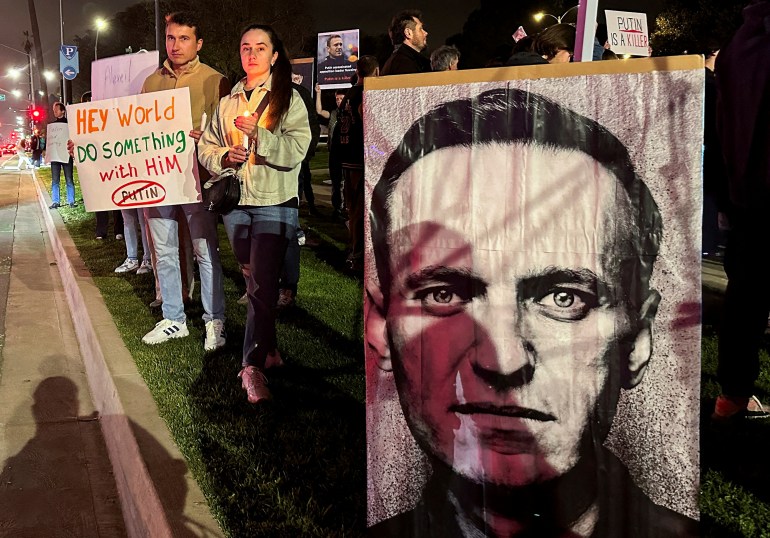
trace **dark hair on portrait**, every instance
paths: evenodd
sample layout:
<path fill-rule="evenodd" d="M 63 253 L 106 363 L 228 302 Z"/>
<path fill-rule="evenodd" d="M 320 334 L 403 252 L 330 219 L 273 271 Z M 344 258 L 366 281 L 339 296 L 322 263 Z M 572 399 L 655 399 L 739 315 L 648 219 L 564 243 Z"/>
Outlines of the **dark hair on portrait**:
<path fill-rule="evenodd" d="M 335 35 L 332 35 L 327 38 L 326 45 L 328 47 L 330 47 L 331 41 L 333 39 L 337 38 L 342 39 L 342 36 L 338 34 L 333 34 Z"/>
<path fill-rule="evenodd" d="M 559 51 L 565 50 L 572 54 L 574 51 L 576 35 L 576 30 L 574 26 L 567 24 L 557 24 L 547 28 L 535 37 L 532 49 L 533 51 L 549 60 L 556 56 Z"/>
<path fill-rule="evenodd" d="M 430 57 L 432 71 L 438 71 L 436 72 L 449 70 L 450 64 L 456 60 L 459 61 L 460 57 L 460 51 L 455 45 L 443 45 L 435 50 Z"/>
<path fill-rule="evenodd" d="M 379 66 L 378 61 L 376 57 L 371 55 L 362 55 L 357 61 L 357 72 L 361 78 L 366 77 L 373 76 Z"/>
<path fill-rule="evenodd" d="M 178 11 L 170 13 L 165 16 L 165 25 L 174 24 L 181 26 L 186 26 L 193 29 L 196 40 L 199 40 L 203 38 L 199 17 L 194 12 L 188 11 Z"/>
<path fill-rule="evenodd" d="M 583 153 L 593 158 L 616 178 L 628 194 L 631 211 L 629 222 L 617 222 L 614 216 L 607 216 L 607 220 L 623 230 L 602 258 L 603 266 L 619 268 L 625 301 L 633 306 L 641 306 L 649 293 L 649 283 L 662 232 L 662 224 L 658 208 L 648 188 L 636 174 L 626 147 L 602 125 L 540 95 L 513 88 L 485 91 L 472 99 L 455 100 L 439 105 L 412 124 L 388 159 L 373 192 L 370 210 L 371 233 L 377 271 L 387 310 L 391 280 L 389 259 L 390 253 L 389 236 L 391 195 L 401 175 L 420 159 L 435 151 L 449 147 L 497 144 L 535 144 L 558 150 L 569 150 Z"/>
<path fill-rule="evenodd" d="M 292 82 L 292 67 L 290 58 L 281 39 L 271 26 L 259 24 L 250 24 L 241 31 L 239 42 L 247 32 L 254 30 L 261 30 L 267 34 L 274 52 L 279 54 L 271 69 L 272 76 L 269 106 L 267 112 L 266 122 L 268 130 L 273 131 L 284 116 L 288 112 L 293 91 Z"/>
<path fill-rule="evenodd" d="M 405 33 L 405 29 L 408 28 L 414 29 L 415 25 L 414 19 L 422 20 L 422 11 L 412 9 L 399 12 L 393 17 L 388 32 L 393 46 L 402 44 L 406 38 Z"/>

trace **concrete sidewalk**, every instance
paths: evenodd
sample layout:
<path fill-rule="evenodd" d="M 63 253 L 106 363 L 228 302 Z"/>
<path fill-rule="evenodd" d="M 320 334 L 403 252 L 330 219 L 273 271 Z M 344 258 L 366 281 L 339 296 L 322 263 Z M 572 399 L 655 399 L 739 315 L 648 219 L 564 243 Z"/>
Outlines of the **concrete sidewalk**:
<path fill-rule="evenodd" d="M 4 322 L 6 336 L 0 366 L 0 457 L 4 463 L 0 485 L 0 536 L 91 536 L 170 537 L 223 536 L 203 496 L 158 413 L 157 407 L 74 245 L 58 212 L 48 210 L 49 198 L 31 172 L 2 170 L 0 165 L 0 298 L 8 297 L 7 308 L 0 308 L 0 322 Z"/>
<path fill-rule="evenodd" d="M 5 340 L 0 367 L 0 459 L 3 463 L 0 481 L 0 535 L 18 537 L 71 536 L 118 537 L 126 535 L 116 486 L 96 410 L 92 401 L 71 318 L 55 259 L 49 243 L 30 173 L 0 172 L 0 293 Z"/>

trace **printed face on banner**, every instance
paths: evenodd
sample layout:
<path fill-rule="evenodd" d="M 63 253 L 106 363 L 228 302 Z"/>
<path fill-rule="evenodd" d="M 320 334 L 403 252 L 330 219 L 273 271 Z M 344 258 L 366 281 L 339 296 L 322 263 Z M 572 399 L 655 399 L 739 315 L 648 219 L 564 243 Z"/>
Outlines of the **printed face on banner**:
<path fill-rule="evenodd" d="M 188 88 L 182 88 L 73 105 L 68 106 L 69 133 L 75 145 L 74 161 L 77 166 L 85 205 L 88 211 L 94 211 L 191 203 L 200 200 L 200 189 L 194 171 L 196 164 L 193 141 L 188 134 L 192 129 Z"/>
<path fill-rule="evenodd" d="M 673 195 L 673 205 L 658 184 L 654 193 L 644 180 L 661 174 L 651 172 L 628 145 L 639 140 L 624 132 L 625 140 L 600 120 L 608 120 L 617 130 L 639 120 L 622 106 L 597 109 L 600 95 L 571 95 L 578 111 L 562 101 L 576 82 L 567 76 L 554 79 L 467 83 L 443 87 L 449 98 L 442 99 L 435 88 L 366 88 L 366 160 L 370 216 L 366 285 L 369 522 L 377 526 L 374 535 L 402 536 L 405 529 L 431 528 L 435 536 L 510 536 L 510 529 L 532 536 L 650 536 L 665 528 L 667 534 L 688 536 L 697 513 L 697 433 L 695 443 L 681 447 L 683 476 L 694 485 L 667 505 L 637 487 L 625 444 L 618 450 L 613 433 L 660 431 L 647 400 L 636 406 L 642 416 L 630 415 L 624 399 L 652 393 L 652 401 L 678 406 L 684 423 L 697 422 L 697 365 L 681 377 L 684 359 L 672 367 L 653 359 L 653 348 L 662 345 L 670 352 L 673 340 L 693 347 L 682 354 L 688 362 L 700 347 L 698 330 L 676 318 L 699 301 L 699 286 L 690 286 L 689 272 L 700 270 L 692 218 L 700 202 Z M 660 160 L 683 175 L 689 191 L 700 180 L 689 164 L 699 162 L 700 133 L 684 134 L 675 153 Z M 661 261 L 664 222 L 658 198 L 681 220 L 674 221 L 666 247 L 693 264 L 681 269 L 666 258 Z M 702 68 L 673 79 L 678 90 L 696 93 L 702 83 Z M 399 127 L 377 113 L 405 103 Z M 617 75 L 613 82 L 636 89 L 639 74 Z M 695 102 L 686 117 L 700 118 L 701 103 Z M 672 301 L 670 295 L 689 285 L 686 298 Z M 673 285 L 665 280 L 670 272 L 682 277 Z M 638 520 L 625 516 L 633 510 L 646 515 Z M 665 452 L 655 437 L 652 449 Z"/>
<path fill-rule="evenodd" d="M 516 486 L 549 480 L 570 470 L 578 460 L 588 426 L 603 417 L 596 405 L 607 406 L 608 384 L 618 385 L 619 364 L 614 364 L 621 342 L 637 339 L 637 315 L 624 300 L 619 264 L 608 262 L 618 241 L 616 222 L 629 220 L 630 203 L 618 195 L 618 180 L 585 154 L 530 145 L 494 145 L 440 149 L 419 160 L 401 176 L 392 197 L 406 203 L 391 216 L 391 290 L 387 316 L 394 373 L 406 419 L 421 446 L 448 465 L 474 481 Z M 441 199 L 409 195 L 416 183 L 428 192 L 441 192 Z M 498 190 L 473 188 L 493 176 Z M 521 177 L 538 178 L 522 188 Z M 585 243 L 595 248 L 574 248 Z"/>

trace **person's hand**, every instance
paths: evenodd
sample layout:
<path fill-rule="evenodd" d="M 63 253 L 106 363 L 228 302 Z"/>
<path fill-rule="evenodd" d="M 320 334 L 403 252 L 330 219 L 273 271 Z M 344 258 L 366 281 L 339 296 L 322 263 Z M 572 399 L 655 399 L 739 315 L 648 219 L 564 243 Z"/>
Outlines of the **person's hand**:
<path fill-rule="evenodd" d="M 320 85 L 321 84 L 316 83 L 315 86 L 315 90 L 316 94 L 319 94 L 321 90 Z"/>
<path fill-rule="evenodd" d="M 74 152 L 75 146 L 73 141 L 72 140 L 68 140 L 66 145 L 69 155 L 74 158 Z"/>
<path fill-rule="evenodd" d="M 222 168 L 235 168 L 248 160 L 248 152 L 246 148 L 240 145 L 229 148 L 231 149 L 222 157 Z"/>
<path fill-rule="evenodd" d="M 234 120 L 236 128 L 237 128 L 251 138 L 257 138 L 257 118 L 253 116 L 239 116 Z"/>
<path fill-rule="evenodd" d="M 196 143 L 199 141 L 203 133 L 203 131 L 199 130 L 194 130 L 194 129 L 189 132 L 189 136 L 195 139 Z"/>

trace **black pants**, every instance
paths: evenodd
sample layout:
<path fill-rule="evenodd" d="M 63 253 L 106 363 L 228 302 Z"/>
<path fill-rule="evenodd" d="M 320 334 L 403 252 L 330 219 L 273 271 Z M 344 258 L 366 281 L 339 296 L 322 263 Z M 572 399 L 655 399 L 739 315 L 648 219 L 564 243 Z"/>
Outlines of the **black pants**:
<path fill-rule="evenodd" d="M 329 153 L 329 168 L 331 184 L 331 203 L 334 210 L 339 211 L 343 208 L 342 186 L 343 182 L 342 169 L 340 161 L 336 151 L 332 150 Z"/>
<path fill-rule="evenodd" d="M 364 253 L 364 172 L 363 168 L 353 168 L 343 166 L 343 173 L 345 192 L 345 201 L 349 217 L 349 236 L 350 260 L 362 260 Z"/>
<path fill-rule="evenodd" d="M 759 350 L 762 345 L 770 307 L 770 285 L 767 266 L 763 261 L 770 236 L 770 219 L 766 211 L 749 211 L 741 210 L 730 216 L 731 230 L 728 235 L 725 264 L 728 281 L 724 307 L 724 317 L 719 339 L 719 353 L 718 378 L 723 394 L 735 397 L 750 397 L 754 391 L 754 385 L 759 373 Z"/>
<path fill-rule="evenodd" d="M 304 197 L 307 203 L 310 207 L 314 207 L 314 195 L 311 181 L 312 177 L 308 160 L 304 160 L 301 165 L 299 176 L 300 195 L 304 194 Z"/>
<path fill-rule="evenodd" d="M 100 211 L 96 212 L 96 236 L 105 238 L 108 234 L 109 216 L 112 213 L 113 219 L 113 230 L 115 235 L 124 233 L 124 224 L 122 214 L 120 210 L 114 210 L 112 211 Z"/>

